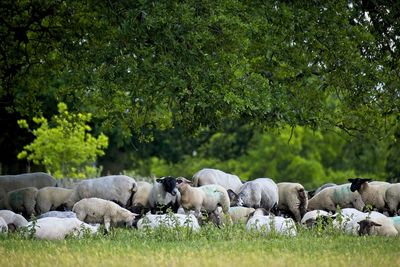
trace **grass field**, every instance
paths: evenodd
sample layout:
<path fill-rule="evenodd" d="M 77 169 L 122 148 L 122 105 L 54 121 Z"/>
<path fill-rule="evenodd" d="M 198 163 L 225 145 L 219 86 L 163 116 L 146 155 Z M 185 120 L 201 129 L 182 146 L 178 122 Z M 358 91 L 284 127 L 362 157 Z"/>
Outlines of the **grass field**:
<path fill-rule="evenodd" d="M 100 235 L 79 239 L 71 238 L 61 241 L 42 241 L 22 237 L 18 234 L 0 235 L 0 266 L 152 266 L 253 266 L 392 266 L 400 266 L 400 238 L 368 237 L 349 236 L 333 231 L 301 231 L 297 237 L 292 238 L 273 235 L 266 236 L 258 233 L 247 233 L 242 226 L 231 226 L 220 229 L 211 226 L 203 228 L 199 233 L 192 233 L 182 229 L 172 230 L 162 229 L 154 231 L 141 231 L 125 229 L 117 229 L 111 234 L 106 236 Z"/>

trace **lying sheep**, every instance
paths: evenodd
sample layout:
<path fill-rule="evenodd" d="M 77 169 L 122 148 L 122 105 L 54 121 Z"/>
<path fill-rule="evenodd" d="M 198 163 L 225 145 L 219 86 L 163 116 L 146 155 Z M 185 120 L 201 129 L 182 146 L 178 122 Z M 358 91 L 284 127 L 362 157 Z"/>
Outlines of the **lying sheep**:
<path fill-rule="evenodd" d="M 149 198 L 152 187 L 152 184 L 149 183 L 144 181 L 139 181 L 141 182 L 137 182 L 137 189 L 132 199 L 132 208 L 130 208 L 131 211 L 138 214 L 143 214 L 147 212 L 150 208 L 149 203 Z"/>
<path fill-rule="evenodd" d="M 22 216 L 13 212 L 14 211 L 6 210 L 0 210 L 0 217 L 2 217 L 4 219 L 8 226 L 8 229 L 11 231 L 18 229 L 19 229 L 28 225 L 28 221 Z"/>
<path fill-rule="evenodd" d="M 342 229 L 346 229 L 347 225 L 355 218 L 364 214 L 363 212 L 353 208 L 344 208 L 338 212 L 336 217 L 334 221 L 333 220 L 333 225 L 335 228 Z"/>
<path fill-rule="evenodd" d="M 222 206 L 222 212 L 226 214 L 228 212 L 230 204 L 230 200 L 227 191 L 224 187 L 215 184 L 209 185 L 205 185 L 198 187 L 191 187 L 192 182 L 182 177 L 177 178 L 178 185 L 178 189 L 181 195 L 181 204 L 185 211 L 194 210 L 196 218 L 200 218 L 202 209 L 203 211 L 217 213 L 219 217 L 219 213 L 217 210 L 218 206 Z"/>
<path fill-rule="evenodd" d="M 302 217 L 306 212 L 308 201 L 304 188 L 301 184 L 297 183 L 277 183 L 279 195 L 278 210 L 285 212 L 289 212 L 290 214 L 296 222 L 300 222 Z"/>
<path fill-rule="evenodd" d="M 315 195 L 324 189 L 330 187 L 338 185 L 334 183 L 326 183 L 319 187 L 315 190 L 311 191 L 308 191 L 307 194 L 308 199 L 310 199 Z"/>
<path fill-rule="evenodd" d="M 131 206 L 132 195 L 136 192 L 136 182 L 133 178 L 123 175 L 112 175 L 98 178 L 90 179 L 85 180 L 79 183 L 73 191 L 67 203 L 67 208 L 70 210 L 75 203 L 82 199 L 95 197 L 116 202 L 123 207 L 127 207 Z"/>
<path fill-rule="evenodd" d="M 388 217 L 391 219 L 394 226 L 400 235 L 400 216 L 396 216 L 394 217 Z"/>
<path fill-rule="evenodd" d="M 48 186 L 56 186 L 56 181 L 53 177 L 48 174 L 41 172 L 37 172 L 35 173 L 30 173 L 15 175 L 6 175 L 0 176 L 0 209 L 4 208 L 4 206 L 1 206 L 3 199 L 8 192 L 22 188 L 30 187 L 34 187 L 39 189 Z"/>
<path fill-rule="evenodd" d="M 5 208 L 13 211 L 17 213 L 21 213 L 24 216 L 28 218 L 32 215 L 36 215 L 35 207 L 36 205 L 36 198 L 38 193 L 38 189 L 34 187 L 26 187 L 28 188 L 23 188 L 11 191 L 7 193 L 4 199 Z"/>
<path fill-rule="evenodd" d="M 328 221 L 325 219 L 330 218 L 331 214 L 323 210 L 313 210 L 306 213 L 305 213 L 300 222 L 302 225 L 308 228 L 311 228 L 315 226 L 322 217 L 322 221 L 324 222 Z"/>
<path fill-rule="evenodd" d="M 267 233 L 276 232 L 274 233 L 281 234 L 291 236 L 296 236 L 297 234 L 295 223 L 292 218 L 285 218 L 283 217 L 270 215 L 269 212 L 261 208 L 262 209 L 257 209 L 249 219 L 246 225 L 247 232 L 253 230 L 260 231 L 264 231 Z"/>
<path fill-rule="evenodd" d="M 128 210 L 121 207 L 117 204 L 111 201 L 106 200 L 97 198 L 88 198 L 78 201 L 73 207 L 73 212 L 75 212 L 78 219 L 88 223 L 104 223 L 105 227 L 106 233 L 109 232 L 110 226 L 111 225 L 115 226 L 119 223 L 125 223 L 129 226 L 132 226 L 133 223 L 137 214 L 133 213 Z"/>
<path fill-rule="evenodd" d="M 153 185 L 150 192 L 149 197 L 149 206 L 152 214 L 159 212 L 166 213 L 169 208 L 172 212 L 176 213 L 179 208 L 180 204 L 180 194 L 176 186 L 177 185 L 176 178 L 169 176 L 167 177 L 163 177 L 156 180 Z"/>
<path fill-rule="evenodd" d="M 160 215 L 147 214 L 137 222 L 137 228 L 140 229 L 150 228 L 152 229 L 157 228 L 162 226 L 163 227 L 174 228 L 178 226 L 181 227 L 187 227 L 191 229 L 196 231 L 200 230 L 200 227 L 197 218 L 192 214 L 187 215 L 183 214 L 158 214 Z"/>
<path fill-rule="evenodd" d="M 347 233 L 349 234 L 358 235 L 360 227 L 359 222 L 363 221 L 364 220 L 379 220 L 383 218 L 384 221 L 387 217 L 381 213 L 373 211 L 365 213 L 363 213 L 359 214 L 355 216 L 349 221 L 344 226 L 342 229 Z"/>
<path fill-rule="evenodd" d="M 359 193 L 351 191 L 350 188 L 351 184 L 342 184 L 344 185 L 339 185 L 326 188 L 321 191 L 313 197 L 308 201 L 308 210 L 322 209 L 328 211 L 336 212 L 337 206 L 341 208 L 355 208 L 362 211 L 365 205 Z"/>
<path fill-rule="evenodd" d="M 0 218 L 0 233 L 7 233 L 8 231 L 8 226 L 6 221 L 1 217 Z"/>
<path fill-rule="evenodd" d="M 241 207 L 235 206 L 237 207 L 230 207 L 228 211 L 228 213 L 231 219 L 234 224 L 240 223 L 244 223 L 248 221 L 248 219 L 250 216 L 255 210 L 254 208 Z"/>
<path fill-rule="evenodd" d="M 225 188 L 226 190 L 231 189 L 234 193 L 239 193 L 241 186 L 243 185 L 241 181 L 238 176 L 226 173 L 222 171 L 215 169 L 205 168 L 195 173 L 192 179 L 193 181 L 193 186 L 195 187 L 212 184 L 216 184 L 221 186 Z"/>
<path fill-rule="evenodd" d="M 85 223 L 81 221 L 76 218 L 65 218 L 47 217 L 45 218 L 39 219 L 35 222 L 30 222 L 28 225 L 28 229 L 34 229 L 34 237 L 38 239 L 53 240 L 62 240 L 67 236 L 82 237 L 83 233 L 87 233 L 94 234 L 98 231 L 98 226 L 93 226 Z"/>
<path fill-rule="evenodd" d="M 393 223 L 390 219 L 391 218 L 384 217 L 380 217 L 382 218 L 369 219 L 365 219 L 358 222 L 359 226 L 358 234 L 361 236 L 362 235 L 368 235 L 389 236 L 398 236 L 399 234 Z"/>
<path fill-rule="evenodd" d="M 263 208 L 269 211 L 278 204 L 279 200 L 278 188 L 276 184 L 272 179 L 268 178 L 259 178 L 245 183 L 240 190 L 239 194 L 234 193 L 232 190 L 228 190 L 229 195 L 231 200 L 231 206 L 242 206 L 256 208 Z"/>
<path fill-rule="evenodd" d="M 38 214 L 46 213 L 47 212 L 51 210 L 56 210 L 65 206 L 73 191 L 72 189 L 68 189 L 56 187 L 45 187 L 38 190 L 36 201 L 36 210 Z"/>
<path fill-rule="evenodd" d="M 39 219 L 49 217 L 66 218 L 76 218 L 76 214 L 74 212 L 70 211 L 50 211 L 45 213 L 44 213 L 38 216 L 37 218 Z"/>

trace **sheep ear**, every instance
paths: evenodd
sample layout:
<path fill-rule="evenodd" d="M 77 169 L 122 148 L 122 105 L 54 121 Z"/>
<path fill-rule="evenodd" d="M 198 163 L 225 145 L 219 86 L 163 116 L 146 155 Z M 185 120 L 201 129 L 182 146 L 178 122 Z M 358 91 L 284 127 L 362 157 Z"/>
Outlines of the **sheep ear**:
<path fill-rule="evenodd" d="M 371 220 L 371 225 L 374 226 L 378 226 L 378 227 L 383 225 L 376 223 L 372 221 Z"/>
<path fill-rule="evenodd" d="M 227 190 L 228 194 L 228 195 L 231 201 L 234 200 L 236 200 L 238 198 L 238 194 L 236 194 L 233 190 L 229 189 Z"/>
<path fill-rule="evenodd" d="M 161 183 L 163 179 L 162 178 L 158 178 L 157 180 L 156 178 L 156 182 Z"/>
<path fill-rule="evenodd" d="M 347 180 L 351 183 L 352 183 L 356 180 L 352 178 L 351 178 Z"/>

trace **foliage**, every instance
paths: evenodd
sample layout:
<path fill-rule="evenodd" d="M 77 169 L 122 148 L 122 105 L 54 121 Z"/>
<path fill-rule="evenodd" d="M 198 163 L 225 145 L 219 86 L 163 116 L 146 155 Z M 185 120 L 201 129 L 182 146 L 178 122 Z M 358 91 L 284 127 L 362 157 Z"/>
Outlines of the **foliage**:
<path fill-rule="evenodd" d="M 50 124 L 45 117 L 34 117 L 33 121 L 38 125 L 37 129 L 32 130 L 32 134 L 36 137 L 32 143 L 25 146 L 23 151 L 18 154 L 18 158 L 22 159 L 26 158 L 36 164 L 43 164 L 48 172 L 58 178 L 70 177 L 71 178 L 83 178 L 96 176 L 98 171 L 94 165 L 97 156 L 105 155 L 103 150 L 108 146 L 108 138 L 102 133 L 96 138 L 92 136 L 89 132 L 91 128 L 88 124 L 91 119 L 91 114 L 72 114 L 68 112 L 67 107 L 65 103 L 59 103 L 58 106 L 59 115 L 55 115 Z M 22 128 L 30 129 L 26 120 L 19 120 L 18 123 Z"/>

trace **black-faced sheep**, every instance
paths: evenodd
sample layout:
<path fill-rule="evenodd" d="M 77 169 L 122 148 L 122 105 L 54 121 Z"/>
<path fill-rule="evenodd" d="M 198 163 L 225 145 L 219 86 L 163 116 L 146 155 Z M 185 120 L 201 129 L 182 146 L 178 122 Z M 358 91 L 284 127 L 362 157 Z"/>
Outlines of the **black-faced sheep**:
<path fill-rule="evenodd" d="M 171 209 L 174 214 L 178 211 L 180 204 L 180 194 L 176 186 L 177 184 L 175 177 L 168 176 L 162 178 L 156 179 L 151 189 L 149 196 L 149 206 L 152 214 L 155 214 L 157 212 L 166 213 L 168 209 Z"/>
<path fill-rule="evenodd" d="M 359 224 L 359 228 L 358 233 L 360 236 L 363 235 L 369 235 L 390 236 L 398 236 L 398 232 L 390 218 L 385 217 L 381 217 L 381 218 L 370 219 L 366 219 L 356 222 Z"/>
<path fill-rule="evenodd" d="M 73 191 L 73 189 L 68 189 L 57 187 L 45 187 L 38 190 L 36 201 L 36 210 L 38 214 L 46 213 L 47 212 L 51 210 L 56 210 L 60 208 L 64 208 Z"/>
<path fill-rule="evenodd" d="M 117 204 L 111 201 L 106 200 L 97 198 L 86 198 L 79 201 L 73 206 L 73 210 L 76 214 L 77 218 L 87 223 L 104 223 L 106 232 L 110 232 L 109 231 L 111 225 L 116 226 L 120 223 L 124 223 L 131 227 L 134 222 L 135 218 L 137 214 L 133 213 L 128 210 L 121 207 Z"/>
<path fill-rule="evenodd" d="M 5 208 L 13 211 L 17 213 L 21 213 L 24 216 L 28 218 L 32 215 L 36 215 L 35 207 L 36 205 L 36 198 L 38 193 L 38 189 L 34 187 L 26 187 L 28 188 L 23 188 L 11 191 L 7 193 L 4 199 Z"/>
<path fill-rule="evenodd" d="M 247 232 L 252 230 L 261 231 L 265 231 L 265 233 L 269 233 L 274 232 L 278 234 L 281 234 L 289 236 L 297 236 L 297 230 L 293 219 L 270 215 L 269 212 L 264 209 L 257 209 L 249 219 L 246 225 Z"/>
<path fill-rule="evenodd" d="M 288 213 L 293 217 L 296 222 L 300 222 L 302 217 L 306 212 L 308 201 L 304 187 L 298 183 L 283 183 L 277 183 L 279 195 L 278 209 L 284 213 Z"/>
<path fill-rule="evenodd" d="M 219 185 L 223 187 L 227 190 L 231 190 L 236 193 L 239 193 L 241 186 L 243 185 L 241 181 L 238 176 L 226 173 L 216 169 L 212 169 L 206 168 L 199 171 L 194 175 L 192 180 L 193 182 L 193 186 L 195 187 L 204 185 L 215 184 Z"/>

